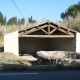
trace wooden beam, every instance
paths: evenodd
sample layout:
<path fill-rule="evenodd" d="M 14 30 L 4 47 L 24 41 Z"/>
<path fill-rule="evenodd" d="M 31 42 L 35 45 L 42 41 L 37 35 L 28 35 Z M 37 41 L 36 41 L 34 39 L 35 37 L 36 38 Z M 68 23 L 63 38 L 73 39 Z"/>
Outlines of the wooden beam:
<path fill-rule="evenodd" d="M 58 25 L 58 29 L 60 29 L 60 25 Z"/>
<path fill-rule="evenodd" d="M 19 35 L 19 37 L 25 37 L 38 38 L 74 38 L 74 35 Z"/>
<path fill-rule="evenodd" d="M 70 32 L 68 28 L 67 31 L 68 34 Z"/>
<path fill-rule="evenodd" d="M 21 30 L 23 31 L 19 31 L 19 34 L 23 34 L 27 31 L 25 30 Z"/>
<path fill-rule="evenodd" d="M 49 33 L 51 34 L 57 30 L 55 29 L 54 29 Z"/>
<path fill-rule="evenodd" d="M 49 26 L 60 31 L 66 34 L 74 34 L 68 29 L 64 29 L 62 26 L 61 28 L 58 24 L 58 27 L 51 25 Z"/>
<path fill-rule="evenodd" d="M 48 34 L 48 32 L 46 30 L 42 29 L 41 29 L 44 33 Z"/>
<path fill-rule="evenodd" d="M 70 35 L 73 34 L 71 31 L 68 32 Z"/>
<path fill-rule="evenodd" d="M 66 34 L 70 34 L 69 35 L 73 34 L 73 33 L 66 29 L 66 30 L 59 28 L 58 30 Z"/>
<path fill-rule="evenodd" d="M 55 29 L 56 29 L 58 28 L 52 25 L 49 26 Z"/>
<path fill-rule="evenodd" d="M 48 35 L 50 35 L 50 25 L 48 25 Z"/>
<path fill-rule="evenodd" d="M 39 28 L 39 24 L 36 28 L 38 29 Z"/>
<path fill-rule="evenodd" d="M 48 22 L 48 35 L 50 35 L 50 22 Z"/>
<path fill-rule="evenodd" d="M 39 30 L 44 28 L 48 26 L 47 25 L 43 25 L 45 26 L 42 26 L 38 28 L 35 27 L 31 29 L 30 30 L 25 32 L 24 34 L 28 34 Z"/>
<path fill-rule="evenodd" d="M 24 28 L 23 30 L 20 30 L 19 33 L 24 32 Z"/>
<path fill-rule="evenodd" d="M 74 34 L 68 29 L 67 28 L 67 33 L 72 34 Z"/>
<path fill-rule="evenodd" d="M 66 34 L 70 34 L 68 33 L 66 33 L 68 32 L 60 28 L 58 30 Z"/>
<path fill-rule="evenodd" d="M 72 34 L 73 34 L 70 30 L 65 28 L 61 27 L 61 29 L 65 30 L 67 33 L 71 35 Z"/>

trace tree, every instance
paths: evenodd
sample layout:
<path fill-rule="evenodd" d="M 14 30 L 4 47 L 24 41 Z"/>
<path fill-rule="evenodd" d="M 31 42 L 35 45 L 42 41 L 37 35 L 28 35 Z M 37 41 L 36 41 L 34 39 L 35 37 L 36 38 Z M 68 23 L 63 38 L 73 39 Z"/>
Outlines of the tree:
<path fill-rule="evenodd" d="M 21 23 L 20 19 L 18 19 L 18 25 L 22 24 Z"/>
<path fill-rule="evenodd" d="M 14 17 L 13 20 L 15 22 L 13 22 L 16 26 L 17 24 L 17 17 Z"/>
<path fill-rule="evenodd" d="M 28 22 L 31 23 L 36 23 L 38 21 L 34 20 L 33 19 L 32 15 L 30 18 L 28 16 Z"/>
<path fill-rule="evenodd" d="M 61 17 L 64 21 L 65 19 L 68 20 L 69 16 L 73 17 L 74 19 L 75 17 L 76 16 L 79 11 L 80 13 L 80 2 L 77 2 L 79 3 L 69 6 L 68 9 L 66 11 L 61 13 Z"/>
<path fill-rule="evenodd" d="M 0 11 L 0 22 L 2 25 L 3 21 L 3 15 Z"/>
<path fill-rule="evenodd" d="M 3 23 L 5 26 L 6 22 L 6 15 L 4 18 L 4 23 Z"/>
<path fill-rule="evenodd" d="M 7 23 L 9 25 L 17 25 L 17 17 L 13 17 L 9 19 Z"/>
<path fill-rule="evenodd" d="M 0 23 L 3 25 L 7 24 L 6 23 L 6 16 L 5 18 L 1 12 L 0 13 Z"/>
<path fill-rule="evenodd" d="M 21 20 L 21 24 L 24 25 L 25 23 L 25 19 L 23 17 Z"/>
<path fill-rule="evenodd" d="M 70 16 L 68 19 L 69 20 L 64 20 L 59 24 L 62 26 L 75 30 L 79 32 L 80 32 L 80 13 L 79 13 L 74 17 L 76 18 L 74 18 Z"/>

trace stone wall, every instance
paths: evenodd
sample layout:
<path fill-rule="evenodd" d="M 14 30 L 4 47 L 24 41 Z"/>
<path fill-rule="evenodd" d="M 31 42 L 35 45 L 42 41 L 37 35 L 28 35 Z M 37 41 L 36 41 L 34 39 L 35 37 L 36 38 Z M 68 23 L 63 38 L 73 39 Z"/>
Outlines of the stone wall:
<path fill-rule="evenodd" d="M 4 35 L 4 52 L 14 53 L 15 55 L 19 55 L 19 50 L 18 45 L 19 47 L 18 42 L 18 31 L 10 33 Z"/>
<path fill-rule="evenodd" d="M 74 50 L 73 45 L 75 45 L 75 40 L 72 38 L 23 38 L 25 37 L 21 38 L 20 36 L 19 41 L 19 52 L 21 53 L 25 53 L 23 54 L 28 53 L 34 53 L 41 50 L 48 51 L 60 50 L 63 51 L 75 51 L 75 48 Z"/>

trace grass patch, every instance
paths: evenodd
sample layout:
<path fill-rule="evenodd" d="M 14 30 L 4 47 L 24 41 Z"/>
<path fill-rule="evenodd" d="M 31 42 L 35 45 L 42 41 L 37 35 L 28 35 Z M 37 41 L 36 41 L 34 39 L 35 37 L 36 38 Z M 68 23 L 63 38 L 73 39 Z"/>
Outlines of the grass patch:
<path fill-rule="evenodd" d="M 1 67 L 0 70 L 1 71 L 27 71 L 28 69 L 28 67 L 20 64 L 8 64 L 6 65 Z"/>
<path fill-rule="evenodd" d="M 0 67 L 0 71 L 66 71 L 71 70 L 69 71 L 74 70 L 80 70 L 80 65 L 76 66 L 66 66 L 62 67 L 50 66 L 46 66 L 48 65 L 44 66 L 41 65 L 37 66 L 29 66 L 17 64 L 18 65 L 12 64 L 13 65 L 9 64 L 8 65 Z M 59 64 L 59 66 L 60 66 L 60 65 Z"/>
<path fill-rule="evenodd" d="M 0 36 L 0 47 L 3 47 L 4 43 L 4 37 L 2 36 Z"/>

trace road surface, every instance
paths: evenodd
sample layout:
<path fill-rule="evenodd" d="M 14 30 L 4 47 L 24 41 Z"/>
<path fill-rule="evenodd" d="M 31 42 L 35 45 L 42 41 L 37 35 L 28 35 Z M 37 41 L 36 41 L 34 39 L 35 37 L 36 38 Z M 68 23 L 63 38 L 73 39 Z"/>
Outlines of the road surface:
<path fill-rule="evenodd" d="M 80 71 L 54 71 L 52 72 L 0 72 L 0 80 L 80 80 Z"/>

